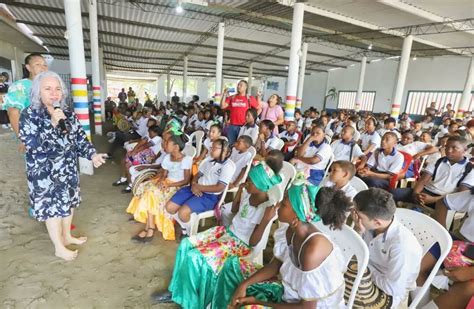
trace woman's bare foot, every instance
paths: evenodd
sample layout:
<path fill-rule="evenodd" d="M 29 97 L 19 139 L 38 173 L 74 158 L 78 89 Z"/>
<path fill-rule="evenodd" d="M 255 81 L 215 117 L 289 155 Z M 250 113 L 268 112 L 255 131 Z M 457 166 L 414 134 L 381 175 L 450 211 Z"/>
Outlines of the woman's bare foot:
<path fill-rule="evenodd" d="M 71 236 L 72 237 L 65 238 L 64 241 L 64 245 L 67 246 L 72 244 L 76 245 L 80 245 L 84 244 L 87 240 L 87 237 L 80 237 L 76 238 Z"/>
<path fill-rule="evenodd" d="M 75 251 L 70 250 L 65 247 L 61 248 L 59 248 L 55 250 L 55 256 L 56 256 L 63 259 L 67 261 L 71 261 L 75 259 L 76 258 L 78 254 L 78 250 L 73 250 Z"/>

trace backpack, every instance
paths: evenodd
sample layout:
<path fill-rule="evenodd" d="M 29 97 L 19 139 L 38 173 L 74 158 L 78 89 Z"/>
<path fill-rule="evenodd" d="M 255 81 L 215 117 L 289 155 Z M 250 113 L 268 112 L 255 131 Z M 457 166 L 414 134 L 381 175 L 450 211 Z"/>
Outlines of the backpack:
<path fill-rule="evenodd" d="M 456 186 L 459 187 L 459 186 L 465 178 L 472 170 L 473 166 L 471 165 L 473 164 L 468 161 L 468 162 L 465 167 L 464 171 L 461 177 Z M 438 168 L 443 161 L 446 157 L 442 157 L 436 161 L 434 170 L 432 176 L 432 180 L 434 180 L 435 179 Z"/>

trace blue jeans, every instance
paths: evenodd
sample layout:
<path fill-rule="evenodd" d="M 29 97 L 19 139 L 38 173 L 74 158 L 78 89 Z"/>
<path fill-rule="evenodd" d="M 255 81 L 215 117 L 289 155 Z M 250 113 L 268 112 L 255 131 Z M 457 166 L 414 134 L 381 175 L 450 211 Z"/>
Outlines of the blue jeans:
<path fill-rule="evenodd" d="M 241 127 L 242 126 L 233 125 L 229 125 L 227 129 L 227 136 L 229 143 L 230 146 L 232 146 L 236 141 L 238 137 Z"/>
<path fill-rule="evenodd" d="M 384 179 L 373 177 L 362 177 L 361 179 L 366 183 L 369 188 L 373 187 L 374 188 L 380 188 L 388 190 L 389 188 L 390 181 L 386 179 Z"/>

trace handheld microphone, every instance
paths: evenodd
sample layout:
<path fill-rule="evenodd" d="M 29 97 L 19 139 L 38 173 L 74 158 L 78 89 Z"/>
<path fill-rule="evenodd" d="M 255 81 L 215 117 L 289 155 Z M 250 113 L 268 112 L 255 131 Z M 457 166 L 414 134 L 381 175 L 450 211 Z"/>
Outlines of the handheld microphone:
<path fill-rule="evenodd" d="M 58 122 L 58 124 L 61 130 L 61 132 L 66 133 L 68 131 L 66 126 L 65 121 L 64 119 L 60 119 Z M 53 104 L 54 110 L 58 109 L 62 109 L 61 108 L 59 101 L 54 101 Z"/>

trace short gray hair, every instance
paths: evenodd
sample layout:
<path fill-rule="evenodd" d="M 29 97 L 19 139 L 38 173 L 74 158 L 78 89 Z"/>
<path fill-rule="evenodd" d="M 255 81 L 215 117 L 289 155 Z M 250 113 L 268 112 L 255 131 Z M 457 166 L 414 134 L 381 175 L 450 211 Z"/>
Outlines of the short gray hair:
<path fill-rule="evenodd" d="M 59 82 L 61 86 L 62 92 L 62 98 L 60 102 L 61 110 L 67 107 L 65 101 L 67 97 L 67 90 L 65 85 L 63 81 L 60 76 L 56 73 L 52 71 L 47 71 L 41 73 L 35 77 L 33 81 L 31 90 L 30 94 L 31 108 L 36 110 L 40 109 L 44 106 L 41 101 L 41 97 L 40 93 L 41 89 L 41 83 L 43 79 L 47 77 L 51 77 L 56 78 Z"/>

